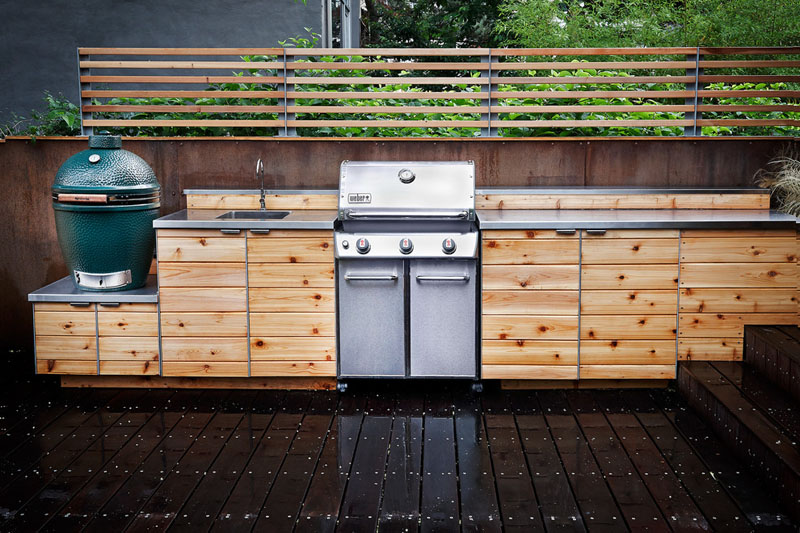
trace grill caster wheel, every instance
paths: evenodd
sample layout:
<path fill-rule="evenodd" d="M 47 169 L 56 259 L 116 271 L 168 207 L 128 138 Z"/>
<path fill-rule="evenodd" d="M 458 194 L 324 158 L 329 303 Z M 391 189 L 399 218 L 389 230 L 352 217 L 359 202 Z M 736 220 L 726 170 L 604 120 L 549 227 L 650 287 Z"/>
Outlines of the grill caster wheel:
<path fill-rule="evenodd" d="M 483 384 L 479 382 L 476 382 L 472 383 L 471 388 L 474 393 L 482 393 L 483 391 Z"/>
<path fill-rule="evenodd" d="M 345 382 L 339 381 L 337 384 L 337 391 L 341 393 L 347 392 L 346 391 L 349 385 Z"/>

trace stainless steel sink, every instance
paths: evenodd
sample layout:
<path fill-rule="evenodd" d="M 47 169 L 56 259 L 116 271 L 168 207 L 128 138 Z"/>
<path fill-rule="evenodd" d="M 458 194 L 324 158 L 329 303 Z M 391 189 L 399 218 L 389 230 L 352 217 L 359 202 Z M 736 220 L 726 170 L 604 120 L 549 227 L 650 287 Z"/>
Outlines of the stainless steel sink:
<path fill-rule="evenodd" d="M 291 213 L 290 211 L 251 210 L 253 211 L 230 211 L 215 218 L 220 219 L 232 219 L 255 220 L 266 220 L 283 219 Z"/>

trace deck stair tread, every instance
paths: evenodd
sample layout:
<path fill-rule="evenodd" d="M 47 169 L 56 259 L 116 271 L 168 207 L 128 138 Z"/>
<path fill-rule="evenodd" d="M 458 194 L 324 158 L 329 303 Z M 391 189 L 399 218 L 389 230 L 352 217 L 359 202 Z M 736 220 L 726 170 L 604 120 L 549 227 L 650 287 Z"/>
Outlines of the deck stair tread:
<path fill-rule="evenodd" d="M 747 366 L 753 368 L 792 398 L 796 403 L 800 401 L 800 328 L 792 326 L 746 326 L 745 331 L 745 362 Z"/>
<path fill-rule="evenodd" d="M 691 362 L 683 365 L 683 369 L 687 370 L 697 380 L 729 410 L 733 413 L 735 417 L 751 431 L 757 439 L 778 456 L 782 458 L 787 468 L 791 468 L 796 474 L 800 475 L 800 453 L 783 431 L 747 397 L 737 388 L 733 382 L 715 368 L 710 362 Z"/>
<path fill-rule="evenodd" d="M 780 499 L 790 514 L 797 518 L 800 514 L 800 451 L 792 437 L 798 434 L 798 415 L 794 412 L 795 400 L 787 397 L 755 369 L 743 363 L 684 362 L 679 367 L 679 387 L 690 403 L 751 470 L 770 485 L 774 496 Z"/>
<path fill-rule="evenodd" d="M 711 365 L 721 374 L 738 388 L 740 392 L 776 425 L 778 429 L 790 437 L 793 444 L 796 448 L 800 442 L 800 413 L 797 402 L 781 390 L 775 387 L 772 382 L 755 369 L 748 365 L 743 365 L 737 362 L 716 362 Z"/>

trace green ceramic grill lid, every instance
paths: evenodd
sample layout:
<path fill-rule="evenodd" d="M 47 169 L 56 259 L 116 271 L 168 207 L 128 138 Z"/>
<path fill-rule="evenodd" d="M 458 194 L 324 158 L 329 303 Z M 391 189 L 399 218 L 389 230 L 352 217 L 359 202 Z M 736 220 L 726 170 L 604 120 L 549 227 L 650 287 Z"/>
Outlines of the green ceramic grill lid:
<path fill-rule="evenodd" d="M 101 135 L 89 136 L 89 148 L 72 156 L 60 167 L 52 187 L 53 201 L 66 207 L 83 208 L 90 206 L 96 208 L 147 204 L 159 201 L 160 186 L 152 169 L 142 158 L 126 150 L 121 149 L 121 136 Z"/>

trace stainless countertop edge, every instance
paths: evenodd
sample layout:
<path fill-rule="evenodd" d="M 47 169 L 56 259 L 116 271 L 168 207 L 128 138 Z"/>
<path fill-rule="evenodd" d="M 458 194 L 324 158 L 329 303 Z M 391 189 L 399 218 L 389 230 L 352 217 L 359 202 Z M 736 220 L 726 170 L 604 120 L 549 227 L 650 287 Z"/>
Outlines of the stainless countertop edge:
<path fill-rule="evenodd" d="M 66 276 L 35 291 L 28 294 L 28 302 L 79 303 L 158 303 L 158 290 L 154 275 L 150 275 L 146 286 L 141 288 L 123 291 L 96 292 L 90 291 L 79 291 L 74 285 L 70 276 Z"/>
<path fill-rule="evenodd" d="M 260 195 L 260 189 L 227 189 L 223 190 L 219 189 L 184 189 L 182 194 L 187 195 Z M 265 189 L 265 194 L 270 195 L 338 195 L 338 189 Z"/>
<path fill-rule="evenodd" d="M 257 229 L 334 229 L 334 220 L 328 221 L 290 221 L 286 222 L 278 220 L 268 221 L 239 220 L 235 221 L 225 220 L 156 220 L 153 224 L 154 229 L 238 229 L 242 230 Z"/>
<path fill-rule="evenodd" d="M 479 226 L 481 230 L 494 229 L 795 229 L 798 224 L 794 221 L 762 221 L 623 221 L 593 222 L 589 221 L 581 222 L 513 221 L 501 221 L 479 222 Z"/>
<path fill-rule="evenodd" d="M 644 187 L 583 187 L 579 186 L 573 187 L 537 187 L 532 187 L 499 188 L 487 187 L 476 188 L 476 195 L 497 194 L 520 194 L 535 195 L 558 194 L 583 195 L 594 194 L 724 194 L 770 194 L 770 190 L 755 187 L 743 188 L 672 188 L 664 187 L 660 188 Z"/>
<path fill-rule="evenodd" d="M 631 187 L 584 187 L 580 186 L 550 187 L 533 187 L 482 187 L 476 188 L 476 194 L 480 195 L 491 194 L 571 194 L 575 195 L 584 194 L 606 194 L 610 193 L 623 194 L 765 194 L 770 195 L 770 190 L 756 187 L 730 188 L 707 188 Z M 187 195 L 192 194 L 219 195 L 260 195 L 260 189 L 185 189 L 182 194 Z M 264 192 L 269 195 L 338 195 L 338 189 L 268 189 Z"/>

